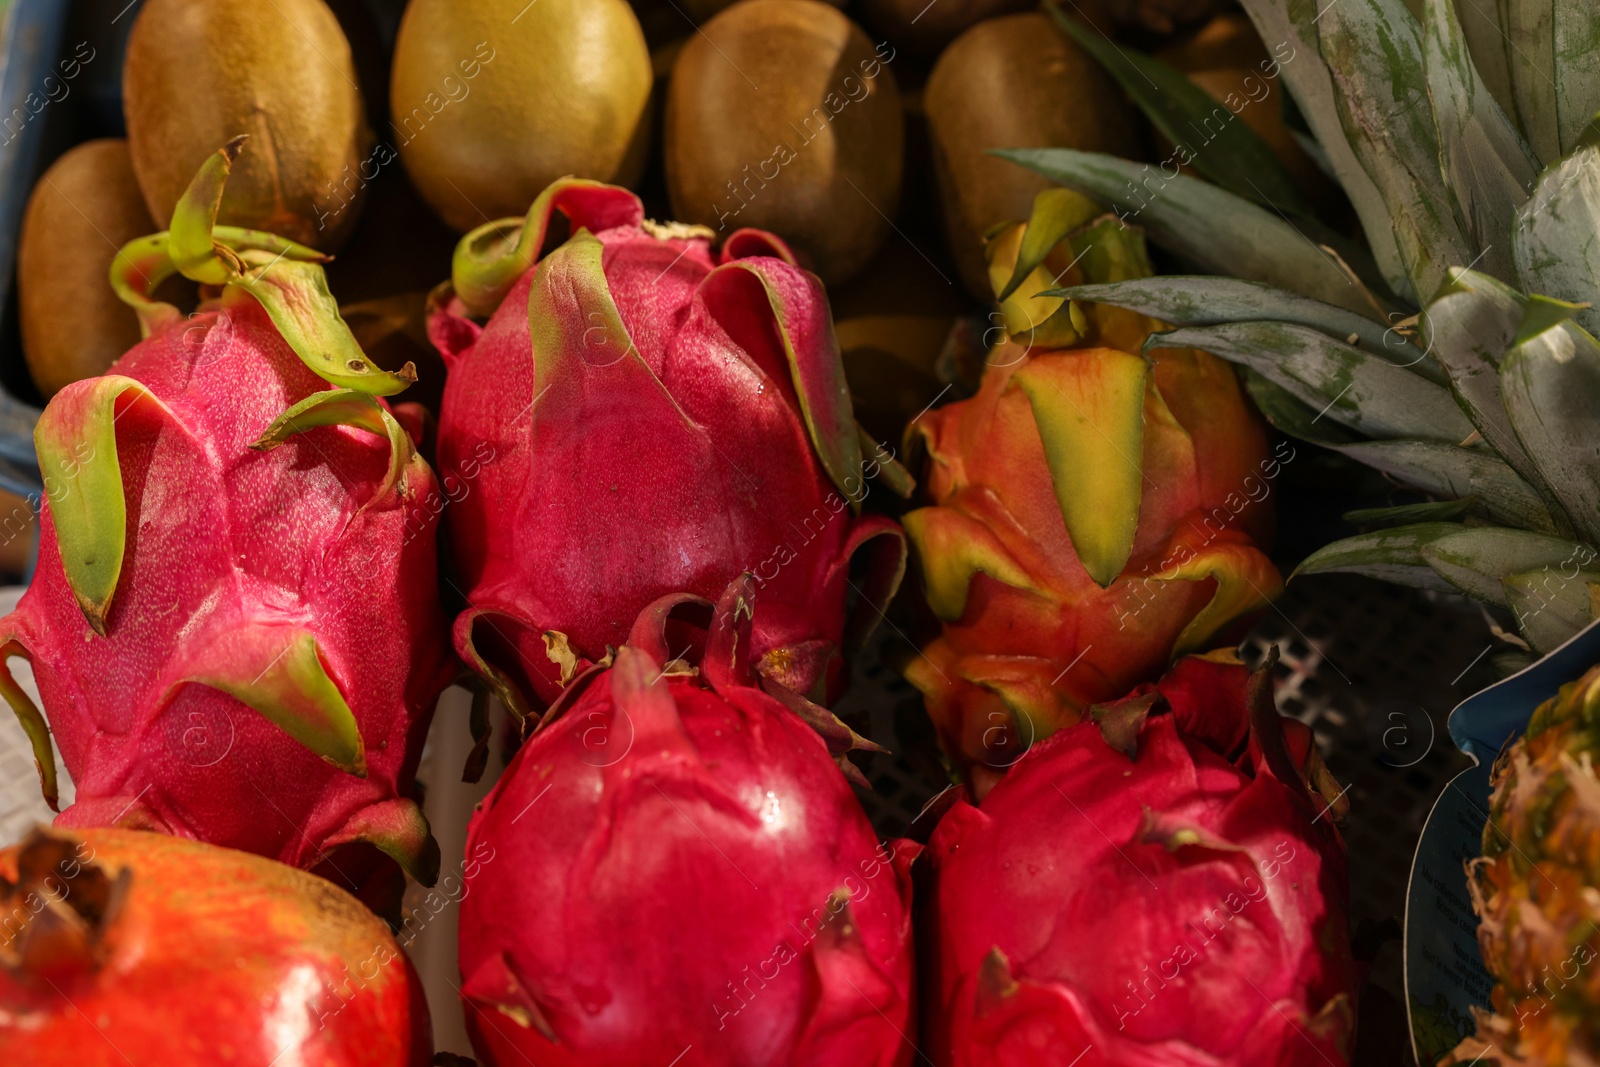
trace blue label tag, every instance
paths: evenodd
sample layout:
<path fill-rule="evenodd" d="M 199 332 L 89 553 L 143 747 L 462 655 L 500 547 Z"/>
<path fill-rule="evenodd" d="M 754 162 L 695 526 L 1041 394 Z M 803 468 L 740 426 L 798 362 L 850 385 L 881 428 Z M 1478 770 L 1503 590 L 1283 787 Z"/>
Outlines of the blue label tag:
<path fill-rule="evenodd" d="M 1408 1013 L 1417 1063 L 1430 1065 L 1476 1030 L 1471 1008 L 1488 1008 L 1494 983 L 1483 964 L 1477 938 L 1478 923 L 1467 886 L 1466 863 L 1482 854 L 1482 838 L 1490 806 L 1490 767 L 1504 746 L 1524 731 L 1534 709 L 1600 661 L 1600 624 L 1598 620 L 1528 668 L 1462 701 L 1449 716 L 1448 729 L 1455 744 L 1477 762 L 1448 783 L 1429 816 L 1418 845 L 1408 886 L 1404 945 L 1404 965 Z"/>

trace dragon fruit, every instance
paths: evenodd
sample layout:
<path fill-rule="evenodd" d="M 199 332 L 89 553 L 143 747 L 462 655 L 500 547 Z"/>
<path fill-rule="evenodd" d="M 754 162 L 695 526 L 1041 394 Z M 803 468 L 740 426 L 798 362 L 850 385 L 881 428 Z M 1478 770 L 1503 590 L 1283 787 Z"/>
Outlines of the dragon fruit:
<path fill-rule="evenodd" d="M 1149 275 L 1142 235 L 1109 217 L 1085 220 L 1081 199 L 1062 189 L 1040 195 L 1031 222 L 1001 231 L 990 245 L 990 271 L 1001 303 L 994 345 L 977 395 L 920 417 L 908 432 L 928 449 L 927 489 L 933 504 L 903 517 L 920 565 L 929 604 L 944 625 L 906 674 L 923 693 L 946 753 L 979 798 L 1030 744 L 1078 721 L 1083 709 L 1159 674 L 1174 657 L 1213 646 L 1225 626 L 1265 604 L 1282 589 L 1281 577 L 1260 548 L 1272 531 L 1272 481 L 1294 457 L 1292 448 L 1269 453 L 1264 429 L 1227 364 L 1201 351 L 1140 347 L 1158 323 L 1130 312 L 1040 294 L 1053 286 Z"/>
<path fill-rule="evenodd" d="M 573 677 L 623 641 L 637 613 L 660 596 L 681 590 L 713 598 L 738 574 L 751 572 L 761 593 L 764 610 L 753 631 L 757 671 L 820 701 L 842 685 L 841 655 L 860 643 L 899 584 L 905 561 L 904 533 L 891 520 L 857 514 L 875 476 L 908 493 L 910 480 L 887 446 L 871 446 L 854 420 L 823 286 L 773 234 L 737 230 L 714 252 L 708 228 L 649 222 L 632 192 L 594 182 L 566 179 L 547 187 L 523 219 L 500 220 L 468 234 L 457 247 L 452 282 L 434 294 L 429 329 L 449 368 L 439 428 L 439 462 L 447 484 L 459 484 L 446 523 L 468 607 L 455 621 L 455 648 L 522 721 L 550 702 Z M 555 212 L 568 219 L 573 237 L 539 259 Z M 853 585 L 863 603 L 846 627 L 846 601 Z M 852 578 L 851 561 L 864 548 L 865 572 Z"/>
<path fill-rule="evenodd" d="M 1348 1063 L 1357 976 L 1347 935 L 1347 881 L 1344 847 L 1334 823 L 1348 807 L 1302 724 L 1278 717 L 1271 693 L 1270 664 L 1251 676 L 1229 652 L 1182 659 L 1159 681 L 1091 711 L 1091 718 L 1033 747 L 976 807 L 957 795 L 931 836 L 929 888 L 920 917 L 927 1045 L 938 1067 L 1034 1067 L 1041 1064 L 1132 1067 L 1319 1067 Z"/>
<path fill-rule="evenodd" d="M 918 846 L 901 840 L 878 844 L 856 798 L 831 760 L 862 743 L 826 712 L 753 669 L 754 581 L 746 574 L 724 591 L 706 632 L 682 616 L 711 606 L 688 594 L 665 597 L 646 608 L 612 663 L 591 667 L 549 710 L 546 723 L 522 748 L 470 824 L 467 852 L 482 859 L 461 903 L 460 956 L 468 1021 L 478 1055 L 497 1067 L 531 1062 L 550 1067 L 668 1064 L 680 1059 L 699 1065 L 903 1067 L 911 1060 L 912 957 L 908 868 Z"/>
<path fill-rule="evenodd" d="M 215 1067 L 425 1067 L 432 1062 L 431 1026 L 419 979 L 386 927 L 354 899 L 305 872 L 244 853 L 149 833 L 111 829 L 37 831 L 19 845 L 0 852 L 0 1062 L 19 1067 Z"/>
<path fill-rule="evenodd" d="M 47 489 L 36 577 L 15 611 L 0 622 L 3 653 L 30 660 L 50 723 L 3 672 L 0 687 L 31 736 L 45 797 L 56 806 L 52 731 L 76 788 L 75 799 L 57 825 L 149 828 L 253 852 L 367 887 L 365 874 L 396 873 L 371 846 L 431 883 L 439 852 L 409 791 L 435 700 L 455 672 L 437 598 L 434 526 L 435 479 L 394 412 L 376 397 L 404 389 L 412 373 L 386 373 L 367 361 L 336 312 L 314 251 L 265 234 L 212 225 L 240 139 L 210 158 L 181 202 L 170 231 L 129 244 L 118 258 L 112 281 L 138 312 L 148 335 L 104 375 L 59 391 L 41 417 L 34 437 Z M 146 295 L 175 270 L 223 292 L 190 318 Z"/>

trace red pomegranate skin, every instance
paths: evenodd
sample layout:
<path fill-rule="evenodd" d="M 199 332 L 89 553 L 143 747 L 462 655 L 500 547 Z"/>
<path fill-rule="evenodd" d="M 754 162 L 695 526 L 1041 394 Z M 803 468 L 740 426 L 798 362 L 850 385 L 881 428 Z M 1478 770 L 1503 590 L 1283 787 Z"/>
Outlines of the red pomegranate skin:
<path fill-rule="evenodd" d="M 0 1062 L 11 1067 L 423 1067 L 432 1062 L 431 1028 L 419 980 L 387 928 L 354 898 L 318 876 L 246 853 L 144 831 L 90 829 L 44 831 L 0 854 Z"/>

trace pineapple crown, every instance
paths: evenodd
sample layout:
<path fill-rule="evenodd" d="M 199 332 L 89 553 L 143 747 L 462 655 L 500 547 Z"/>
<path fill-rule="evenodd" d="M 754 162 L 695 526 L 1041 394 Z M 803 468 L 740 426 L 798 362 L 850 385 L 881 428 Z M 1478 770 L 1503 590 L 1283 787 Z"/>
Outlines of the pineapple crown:
<path fill-rule="evenodd" d="M 1557 646 L 1600 614 L 1600 438 L 1594 431 L 1600 382 L 1600 120 L 1600 9 L 1589 0 L 1498 3 L 1498 21 L 1469 4 L 1464 23 L 1453 0 L 1421 0 L 1419 18 L 1400 0 L 1242 0 L 1293 98 L 1297 140 L 1341 184 L 1362 224 L 1364 246 L 1317 220 L 1266 145 L 1227 104 L 1221 124 L 1208 123 L 1222 105 L 1165 63 L 1113 45 L 1048 4 L 1061 28 L 1105 65 L 1202 178 L 1075 149 L 1018 149 L 995 153 L 1110 205 L 1180 260 L 1208 272 L 1048 290 L 1053 298 L 1114 304 L 1174 325 L 1148 338 L 1145 348 L 1198 347 L 1237 363 L 1262 413 L 1283 431 L 1343 453 L 1435 498 L 1428 503 L 1361 512 L 1358 521 L 1374 530 L 1324 547 L 1303 562 L 1297 573 L 1351 572 L 1474 597 L 1513 612 L 1524 644 L 1541 653 Z"/>

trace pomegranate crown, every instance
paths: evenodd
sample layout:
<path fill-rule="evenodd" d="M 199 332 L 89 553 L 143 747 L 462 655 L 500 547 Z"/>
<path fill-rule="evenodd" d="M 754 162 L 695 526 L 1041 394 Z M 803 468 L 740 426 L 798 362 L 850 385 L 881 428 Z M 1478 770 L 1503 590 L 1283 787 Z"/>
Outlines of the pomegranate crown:
<path fill-rule="evenodd" d="M 12 918 L 0 932 L 0 975 L 45 995 L 58 983 L 97 971 L 107 955 L 105 937 L 122 908 L 131 884 L 131 871 L 124 867 L 114 874 L 84 857 L 74 839 L 48 830 L 36 829 L 18 846 L 16 883 L 0 874 L 0 908 Z"/>

